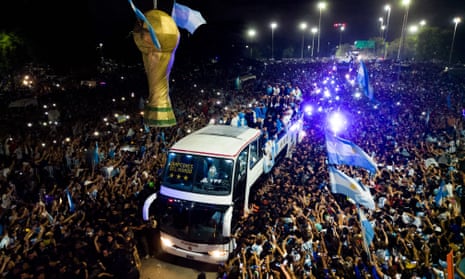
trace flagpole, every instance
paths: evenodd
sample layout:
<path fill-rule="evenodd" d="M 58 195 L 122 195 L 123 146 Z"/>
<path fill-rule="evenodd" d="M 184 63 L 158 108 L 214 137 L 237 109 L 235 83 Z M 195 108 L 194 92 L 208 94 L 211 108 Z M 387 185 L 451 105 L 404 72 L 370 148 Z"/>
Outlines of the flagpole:
<path fill-rule="evenodd" d="M 363 242 L 363 246 L 367 254 L 368 258 L 368 259 L 371 263 L 371 255 L 368 244 L 366 242 L 366 237 L 365 230 L 364 230 L 360 214 L 360 208 L 358 202 L 357 205 L 357 211 L 359 219 L 359 221 L 362 237 Z"/>

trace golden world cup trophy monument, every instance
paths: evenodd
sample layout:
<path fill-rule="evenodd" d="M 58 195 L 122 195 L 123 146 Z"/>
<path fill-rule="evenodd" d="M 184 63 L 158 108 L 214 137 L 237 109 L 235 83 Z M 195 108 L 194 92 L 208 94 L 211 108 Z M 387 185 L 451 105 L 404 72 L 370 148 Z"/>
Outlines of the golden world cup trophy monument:
<path fill-rule="evenodd" d="M 171 16 L 160 10 L 150 10 L 144 14 L 147 21 L 133 29 L 133 36 L 135 43 L 142 54 L 144 66 L 148 81 L 149 91 L 148 103 L 145 105 L 144 114 L 144 124 L 153 127 L 168 127 L 176 125 L 176 120 L 171 103 L 169 92 L 169 75 L 174 62 L 175 53 L 180 39 L 180 33 L 176 24 Z M 158 42 L 158 46 L 154 44 L 153 37 L 149 31 L 149 28 L 153 28 L 152 30 L 156 35 Z M 146 22 L 148 21 L 151 26 Z"/>

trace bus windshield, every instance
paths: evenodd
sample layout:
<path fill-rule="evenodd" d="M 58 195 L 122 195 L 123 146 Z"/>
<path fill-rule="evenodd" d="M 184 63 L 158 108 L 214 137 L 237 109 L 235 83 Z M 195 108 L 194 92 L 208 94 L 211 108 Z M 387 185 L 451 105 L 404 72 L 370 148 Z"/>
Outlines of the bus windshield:
<path fill-rule="evenodd" d="M 230 240 L 222 235 L 224 219 L 224 215 L 228 207 L 223 205 L 212 205 L 181 200 L 160 196 L 158 200 L 157 213 L 159 217 L 159 224 L 160 230 L 171 235 L 184 240 L 197 243 L 212 244 L 224 243 Z"/>
<path fill-rule="evenodd" d="M 163 178 L 162 184 L 167 187 L 190 192 L 215 195 L 225 195 L 229 194 L 231 190 L 233 169 L 233 160 L 229 159 L 201 156 L 171 152 L 168 156 Z"/>

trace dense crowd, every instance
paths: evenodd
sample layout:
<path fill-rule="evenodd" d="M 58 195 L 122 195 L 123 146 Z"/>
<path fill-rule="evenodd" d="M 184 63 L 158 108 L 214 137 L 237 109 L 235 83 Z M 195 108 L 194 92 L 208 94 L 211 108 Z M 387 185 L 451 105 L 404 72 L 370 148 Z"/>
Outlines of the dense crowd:
<path fill-rule="evenodd" d="M 0 262 L 0 271 L 4 278 L 138 278 L 143 259 L 156 253 L 153 237 L 155 225 L 141 219 L 141 204 L 159 185 L 158 172 L 163 166 L 167 148 L 187 133 L 210 123 L 268 128 L 263 133 L 278 132 L 279 120 L 264 126 L 268 115 L 259 113 L 277 105 L 293 107 L 298 103 L 302 112 L 307 104 L 315 109 L 304 117 L 306 137 L 289 158 L 284 159 L 272 171 L 265 184 L 259 186 L 253 201 L 255 210 L 241 221 L 241 229 L 235 234 L 238 246 L 230 260 L 219 267 L 218 278 L 444 278 L 447 271 L 447 254 L 452 250 L 458 278 L 463 278 L 464 226 L 462 212 L 463 202 L 465 136 L 462 111 L 465 80 L 444 70 L 444 66 L 428 63 L 402 66 L 389 62 L 367 63 L 376 100 L 353 96 L 358 84 L 350 81 L 356 76 L 356 66 L 327 62 L 291 62 L 244 65 L 258 78 L 238 88 L 225 84 L 218 86 L 217 80 L 234 80 L 231 68 L 214 65 L 208 70 L 175 69 L 170 84 L 177 125 L 171 128 L 144 127 L 142 111 L 146 89 L 141 78 L 132 86 L 117 80 L 105 87 L 61 93 L 42 98 L 38 109 L 18 111 L 17 115 L 30 114 L 40 120 L 45 108 L 56 107 L 60 112 L 59 125 L 27 125 L 9 118 L 11 130 L 4 131 L 0 147 L 1 165 L 0 179 L 1 191 L 0 248 L 3 252 Z M 374 211 L 363 209 L 376 230 L 373 242 L 365 248 L 356 206 L 344 196 L 330 193 L 324 137 L 327 113 L 336 110 L 344 111 L 350 121 L 340 137 L 350 139 L 374 157 L 379 169 L 375 176 L 354 167 L 338 166 L 370 188 L 377 205 Z"/>
<path fill-rule="evenodd" d="M 379 172 L 373 176 L 364 170 L 340 166 L 344 171 L 370 188 L 377 205 L 376 211 L 367 211 L 368 218 L 375 230 L 374 241 L 364 249 L 363 233 L 356 206 L 344 196 L 331 193 L 328 181 L 324 131 L 327 124 L 322 118 L 326 117 L 315 112 L 307 118 L 306 137 L 293 154 L 275 169 L 269 181 L 259 190 L 255 203 L 259 209 L 245 220 L 237 235 L 240 245 L 236 256 L 225 267 L 229 272 L 229 278 L 262 278 L 273 276 L 277 278 L 445 278 L 447 271 L 447 255 L 452 251 L 456 278 L 463 278 L 464 225 L 461 210 L 465 201 L 463 197 L 464 169 L 463 160 L 464 144 L 462 104 L 465 87 L 463 80 L 444 72 L 438 64 L 411 65 L 401 68 L 393 63 L 370 64 L 372 81 L 377 100 L 368 102 L 353 98 L 353 89 L 344 85 L 331 72 L 340 71 L 327 65 L 324 71 L 307 73 L 303 68 L 288 66 L 289 72 L 300 73 L 292 82 L 300 85 L 313 106 L 323 106 L 325 111 L 338 110 L 346 112 L 351 124 L 340 136 L 352 140 L 374 157 L 378 164 Z M 341 99 L 335 105 L 323 99 L 321 80 L 338 83 Z M 279 69 L 281 76 L 291 76 L 285 70 Z"/>

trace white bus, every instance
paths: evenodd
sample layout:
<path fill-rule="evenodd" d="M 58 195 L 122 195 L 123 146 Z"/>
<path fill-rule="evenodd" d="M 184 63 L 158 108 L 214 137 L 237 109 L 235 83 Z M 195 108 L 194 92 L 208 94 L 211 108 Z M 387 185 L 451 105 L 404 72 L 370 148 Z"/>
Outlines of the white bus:
<path fill-rule="evenodd" d="M 224 263 L 235 247 L 235 241 L 231 236 L 237 227 L 239 219 L 249 210 L 249 200 L 252 186 L 262 175 L 270 170 L 275 160 L 271 156 L 275 157 L 288 155 L 300 139 L 299 135 L 302 124 L 300 120 L 287 127 L 281 137 L 274 140 L 274 144 L 268 143 L 269 148 L 263 148 L 260 130 L 245 127 L 235 127 L 224 125 L 209 125 L 181 139 L 169 149 L 166 163 L 159 192 L 147 200 L 145 208 L 144 219 L 149 218 L 149 210 L 154 213 L 160 233 L 161 252 L 170 254 L 197 261 L 215 264 Z"/>

